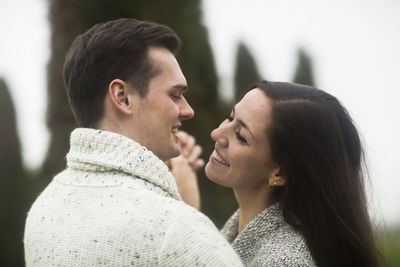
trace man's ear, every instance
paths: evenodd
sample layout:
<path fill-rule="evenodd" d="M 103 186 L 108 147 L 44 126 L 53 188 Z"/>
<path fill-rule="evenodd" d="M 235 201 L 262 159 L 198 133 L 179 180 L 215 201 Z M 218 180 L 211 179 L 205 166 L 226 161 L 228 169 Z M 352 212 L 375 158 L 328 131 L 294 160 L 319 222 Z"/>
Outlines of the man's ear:
<path fill-rule="evenodd" d="M 279 167 L 276 167 L 272 172 L 269 178 L 268 179 L 268 183 L 272 186 L 282 186 L 286 185 L 286 180 L 282 175 Z"/>
<path fill-rule="evenodd" d="M 120 111 L 124 114 L 128 115 L 132 114 L 132 112 L 131 108 L 133 100 L 132 96 L 128 93 L 129 88 L 127 83 L 119 79 L 113 79 L 109 85 L 108 92 L 109 96 L 114 107 Z"/>

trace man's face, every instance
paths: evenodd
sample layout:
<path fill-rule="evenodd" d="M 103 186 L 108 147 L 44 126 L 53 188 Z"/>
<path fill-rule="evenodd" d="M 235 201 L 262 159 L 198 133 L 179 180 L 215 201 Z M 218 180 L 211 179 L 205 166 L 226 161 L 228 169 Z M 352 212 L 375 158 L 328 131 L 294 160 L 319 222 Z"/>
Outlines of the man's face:
<path fill-rule="evenodd" d="M 150 150 L 162 160 L 165 161 L 180 154 L 178 143 L 178 139 L 175 134 L 181 126 L 181 121 L 190 119 L 194 116 L 194 112 L 182 94 L 187 90 L 187 85 L 186 80 L 175 57 L 170 51 L 165 48 L 157 47 L 150 47 L 148 53 L 149 57 L 155 66 L 159 68 L 159 74 L 149 80 L 148 92 L 145 97 L 141 98 L 136 90 L 129 90 L 132 95 L 133 102 L 132 104 L 133 114 L 130 127 L 132 126 L 131 137 L 136 141 Z"/>

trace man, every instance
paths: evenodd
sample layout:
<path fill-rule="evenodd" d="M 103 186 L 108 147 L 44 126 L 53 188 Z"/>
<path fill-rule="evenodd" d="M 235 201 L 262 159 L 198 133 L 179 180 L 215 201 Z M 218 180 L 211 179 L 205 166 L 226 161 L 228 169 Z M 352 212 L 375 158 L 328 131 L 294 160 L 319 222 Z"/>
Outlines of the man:
<path fill-rule="evenodd" d="M 67 155 L 67 168 L 57 175 L 35 202 L 28 214 L 25 231 L 25 259 L 27 266 L 151 266 L 155 265 L 166 266 L 230 266 L 241 265 L 239 258 L 208 218 L 182 202 L 173 177 L 163 162 L 180 154 L 177 132 L 183 121 L 192 118 L 194 113 L 183 95 L 187 88 L 186 80 L 174 56 L 180 45 L 180 41 L 173 31 L 165 26 L 129 19 L 119 19 L 94 26 L 76 39 L 67 55 L 64 67 L 64 78 L 68 96 L 75 118 L 82 127 L 74 130 L 71 135 L 70 151 Z"/>

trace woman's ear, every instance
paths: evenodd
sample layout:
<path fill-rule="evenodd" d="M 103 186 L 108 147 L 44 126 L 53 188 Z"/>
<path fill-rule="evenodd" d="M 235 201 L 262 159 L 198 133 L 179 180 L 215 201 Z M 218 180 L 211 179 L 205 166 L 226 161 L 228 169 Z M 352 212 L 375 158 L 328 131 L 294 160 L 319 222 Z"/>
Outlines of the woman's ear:
<path fill-rule="evenodd" d="M 115 79 L 110 82 L 108 90 L 108 94 L 111 100 L 111 102 L 116 109 L 120 111 L 124 114 L 128 115 L 132 114 L 132 110 L 131 107 L 133 103 L 133 99 L 129 93 L 128 94 L 129 87 L 127 83 L 119 79 Z"/>
<path fill-rule="evenodd" d="M 268 177 L 268 182 L 270 187 L 275 186 L 282 186 L 286 185 L 286 180 L 282 175 L 279 167 L 276 167 L 272 172 L 269 178 Z"/>

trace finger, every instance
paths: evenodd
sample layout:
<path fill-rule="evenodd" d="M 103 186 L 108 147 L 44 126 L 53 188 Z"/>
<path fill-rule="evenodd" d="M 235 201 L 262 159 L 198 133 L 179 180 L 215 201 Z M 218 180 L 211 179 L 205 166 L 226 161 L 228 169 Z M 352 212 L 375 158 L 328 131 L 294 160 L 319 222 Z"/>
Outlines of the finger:
<path fill-rule="evenodd" d="M 192 169 L 195 171 L 197 171 L 203 167 L 204 167 L 205 164 L 203 159 L 197 159 L 195 163 L 191 164 Z"/>
<path fill-rule="evenodd" d="M 176 166 L 183 164 L 188 164 L 188 162 L 187 158 L 186 158 L 181 155 L 177 156 L 179 157 L 171 158 L 169 161 L 170 164 L 172 169 Z"/>
<path fill-rule="evenodd" d="M 188 139 L 190 135 L 187 133 L 183 131 L 178 131 L 176 134 L 178 138 L 181 145 L 185 146 L 187 143 Z"/>
<path fill-rule="evenodd" d="M 195 138 L 191 135 L 183 131 L 179 131 L 176 135 L 178 136 L 179 144 L 180 149 L 182 154 L 187 157 L 189 156 L 195 144 Z"/>
<path fill-rule="evenodd" d="M 193 149 L 195 145 L 195 138 L 192 136 L 188 136 L 187 141 L 185 146 L 183 146 L 182 151 L 182 152 L 185 157 L 189 157 L 192 152 Z"/>
<path fill-rule="evenodd" d="M 198 159 L 202 152 L 202 147 L 200 145 L 196 145 L 191 152 L 191 153 L 188 158 L 189 162 L 192 163 L 193 163 Z"/>
<path fill-rule="evenodd" d="M 178 138 L 178 145 L 181 152 L 183 155 L 183 151 L 184 149 L 187 145 L 189 135 L 186 132 L 180 131 L 176 133 L 176 135 Z"/>

